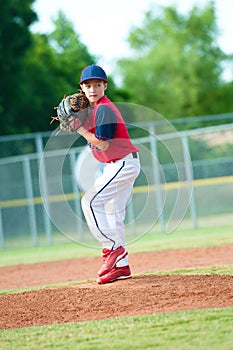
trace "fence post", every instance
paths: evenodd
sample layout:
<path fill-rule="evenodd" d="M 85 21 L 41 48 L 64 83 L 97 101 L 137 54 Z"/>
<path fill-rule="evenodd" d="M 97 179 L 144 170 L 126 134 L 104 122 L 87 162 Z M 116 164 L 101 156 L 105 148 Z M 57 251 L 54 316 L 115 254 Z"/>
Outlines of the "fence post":
<path fill-rule="evenodd" d="M 42 184 L 45 195 L 43 199 L 43 200 L 46 204 L 47 209 L 49 205 L 48 199 L 48 195 L 47 184 L 45 166 L 45 161 L 43 155 L 43 143 L 42 139 L 41 134 L 37 134 L 36 137 L 36 147 L 38 154 L 38 173 L 42 172 L 41 173 L 41 177 L 42 181 L 41 186 Z M 48 214 L 45 209 L 44 207 L 43 210 L 43 219 L 47 241 L 48 246 L 53 244 L 52 235 L 51 223 Z M 43 202 L 42 205 L 43 207 Z"/>
<path fill-rule="evenodd" d="M 134 208 L 133 200 L 130 200 L 130 201 L 127 206 L 127 215 L 129 223 L 129 228 L 131 236 L 134 236 L 136 231 L 135 221 L 135 217 Z"/>
<path fill-rule="evenodd" d="M 193 177 L 192 172 L 189 165 L 190 163 L 188 157 L 189 153 L 190 155 L 189 148 L 188 137 L 186 133 L 185 133 L 183 134 L 182 135 L 182 139 L 184 159 L 185 170 L 187 178 L 188 186 L 188 187 L 190 191 L 190 212 L 193 225 L 193 228 L 196 229 L 198 228 L 197 214 L 196 210 L 196 206 L 194 193 L 193 182 Z"/>
<path fill-rule="evenodd" d="M 75 193 L 74 203 L 75 207 L 75 211 L 78 215 L 76 223 L 77 223 L 77 227 L 79 238 L 82 240 L 84 237 L 83 232 L 82 217 L 82 213 L 80 201 L 81 197 L 80 191 L 75 177 L 75 170 L 74 172 L 76 160 L 75 157 L 75 152 L 72 150 L 70 150 L 70 155 L 69 153 L 70 158 L 70 162 L 72 181 L 72 188 L 74 195 Z M 75 183 L 77 184 L 75 187 Z"/>
<path fill-rule="evenodd" d="M 2 215 L 2 210 L 0 206 L 0 248 L 4 248 L 4 234 L 3 230 Z"/>
<path fill-rule="evenodd" d="M 30 160 L 25 156 L 23 160 L 24 179 L 26 195 L 28 203 L 27 205 L 28 209 L 29 224 L 32 237 L 32 241 L 34 246 L 38 246 L 38 237 L 37 226 L 36 221 L 35 206 L 33 198 L 32 177 L 31 179 Z"/>
<path fill-rule="evenodd" d="M 150 137 L 149 135 L 150 141 L 150 146 L 152 154 L 152 169 L 154 177 L 155 189 L 155 193 L 157 210 L 158 218 L 161 232 L 165 232 L 165 226 L 163 209 L 162 200 L 161 186 L 160 175 L 157 164 L 158 160 L 157 142 L 156 139 L 155 127 L 153 123 L 149 123 L 149 129 Z"/>

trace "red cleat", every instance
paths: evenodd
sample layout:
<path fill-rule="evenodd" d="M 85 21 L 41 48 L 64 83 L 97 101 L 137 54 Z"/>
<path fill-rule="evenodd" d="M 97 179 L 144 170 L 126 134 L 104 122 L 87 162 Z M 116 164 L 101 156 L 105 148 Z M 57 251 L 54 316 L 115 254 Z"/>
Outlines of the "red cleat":
<path fill-rule="evenodd" d="M 127 254 L 126 250 L 121 246 L 114 250 L 109 250 L 104 248 L 103 251 L 103 264 L 98 273 L 99 276 L 101 276 L 105 275 L 115 266 L 117 262 L 127 256 L 128 252 Z"/>
<path fill-rule="evenodd" d="M 98 284 L 104 284 L 113 282 L 117 280 L 120 280 L 129 278 L 133 277 L 131 275 L 131 271 L 129 265 L 122 267 L 115 267 L 105 275 L 98 278 L 97 280 Z"/>

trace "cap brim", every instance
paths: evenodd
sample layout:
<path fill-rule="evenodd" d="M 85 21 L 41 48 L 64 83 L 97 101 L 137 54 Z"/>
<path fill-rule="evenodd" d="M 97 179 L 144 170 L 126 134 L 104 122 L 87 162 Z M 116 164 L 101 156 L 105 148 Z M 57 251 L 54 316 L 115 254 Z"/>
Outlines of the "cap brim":
<path fill-rule="evenodd" d="M 97 80 L 101 80 L 107 82 L 107 80 L 103 78 L 97 77 L 90 77 L 92 78 L 88 78 L 80 81 L 79 84 L 81 84 L 86 81 L 96 79 Z"/>

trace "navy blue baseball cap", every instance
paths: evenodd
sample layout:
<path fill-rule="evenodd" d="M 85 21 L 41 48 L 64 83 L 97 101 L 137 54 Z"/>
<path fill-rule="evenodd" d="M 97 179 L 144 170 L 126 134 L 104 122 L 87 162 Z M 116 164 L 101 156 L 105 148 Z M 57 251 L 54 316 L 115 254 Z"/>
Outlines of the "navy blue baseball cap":
<path fill-rule="evenodd" d="M 97 79 L 102 80 L 107 82 L 107 76 L 105 72 L 100 66 L 95 65 L 91 65 L 86 67 L 82 70 L 80 78 L 80 82 L 78 83 L 82 84 L 85 81 L 91 79 Z"/>

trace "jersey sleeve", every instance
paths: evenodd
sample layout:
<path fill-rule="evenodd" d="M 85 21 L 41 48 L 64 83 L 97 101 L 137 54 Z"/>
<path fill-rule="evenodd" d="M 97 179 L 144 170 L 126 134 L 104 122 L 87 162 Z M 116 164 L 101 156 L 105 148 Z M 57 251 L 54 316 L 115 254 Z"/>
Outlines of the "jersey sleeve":
<path fill-rule="evenodd" d="M 107 141 L 113 139 L 116 131 L 117 121 L 117 116 L 113 110 L 109 107 L 105 105 L 102 105 L 98 107 L 96 114 L 96 127 L 95 136 L 100 140 Z"/>

